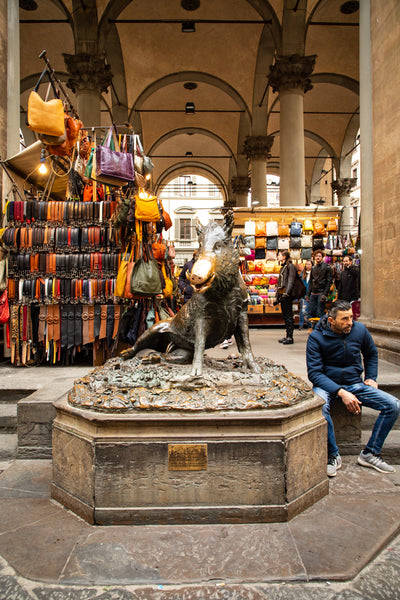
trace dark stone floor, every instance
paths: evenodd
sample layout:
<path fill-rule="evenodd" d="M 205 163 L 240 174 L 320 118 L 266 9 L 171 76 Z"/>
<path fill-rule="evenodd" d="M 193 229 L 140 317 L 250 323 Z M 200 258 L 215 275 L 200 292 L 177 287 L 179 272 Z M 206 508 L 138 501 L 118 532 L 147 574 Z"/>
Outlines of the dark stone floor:
<path fill-rule="evenodd" d="M 400 599 L 400 528 L 400 490 L 388 476 L 356 465 L 355 457 L 344 457 L 344 466 L 335 479 L 330 479 L 330 494 L 288 523 L 236 525 L 136 526 L 105 527 L 91 526 L 50 499 L 51 460 L 12 461 L 5 465 L 0 480 L 0 600 L 143 600 L 191 600 L 207 598 L 215 600 L 306 600 Z"/>

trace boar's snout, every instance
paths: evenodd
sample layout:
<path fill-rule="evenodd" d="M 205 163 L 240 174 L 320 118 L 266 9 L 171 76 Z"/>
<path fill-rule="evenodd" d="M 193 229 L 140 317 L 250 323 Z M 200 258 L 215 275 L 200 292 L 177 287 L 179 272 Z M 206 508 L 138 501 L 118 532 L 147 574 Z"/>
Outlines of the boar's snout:
<path fill-rule="evenodd" d="M 215 268 L 215 254 L 209 254 L 209 255 L 203 254 L 194 264 L 191 273 L 187 276 L 190 283 L 197 293 L 203 293 L 209 289 L 216 275 Z"/>

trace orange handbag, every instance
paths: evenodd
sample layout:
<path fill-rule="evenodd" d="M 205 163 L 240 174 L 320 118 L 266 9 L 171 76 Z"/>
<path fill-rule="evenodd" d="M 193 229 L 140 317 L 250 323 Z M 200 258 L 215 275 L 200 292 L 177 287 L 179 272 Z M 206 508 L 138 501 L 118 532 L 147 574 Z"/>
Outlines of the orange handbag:
<path fill-rule="evenodd" d="M 336 218 L 330 218 L 327 225 L 327 231 L 330 232 L 337 232 L 338 230 L 338 223 Z"/>
<path fill-rule="evenodd" d="M 255 226 L 255 235 L 258 236 L 266 236 L 266 222 L 264 221 L 258 220 L 260 221 L 256 221 Z"/>
<path fill-rule="evenodd" d="M 290 228 L 288 224 L 286 224 L 282 223 L 278 225 L 278 236 L 281 237 L 286 237 L 290 236 Z"/>
<path fill-rule="evenodd" d="M 266 237 L 256 237 L 255 240 L 255 249 L 265 248 L 266 246 Z"/>
<path fill-rule="evenodd" d="M 325 227 L 323 223 L 321 221 L 317 220 L 314 224 L 314 230 L 313 228 L 314 235 L 324 235 L 325 233 Z"/>

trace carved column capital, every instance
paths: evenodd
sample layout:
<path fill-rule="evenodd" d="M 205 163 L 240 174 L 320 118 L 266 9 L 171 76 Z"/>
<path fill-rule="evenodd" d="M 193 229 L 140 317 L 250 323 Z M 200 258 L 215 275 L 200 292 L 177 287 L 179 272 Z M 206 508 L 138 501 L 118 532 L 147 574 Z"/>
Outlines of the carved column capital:
<path fill-rule="evenodd" d="M 248 193 L 251 186 L 251 181 L 250 177 L 246 176 L 235 176 L 237 177 L 232 177 L 230 183 L 231 183 L 231 187 L 234 194 L 239 194 L 239 195 Z"/>
<path fill-rule="evenodd" d="M 74 93 L 84 90 L 95 91 L 100 94 L 106 92 L 112 81 L 112 75 L 110 66 L 106 64 L 105 59 L 103 55 L 95 55 L 83 53 L 73 55 L 64 53 L 64 59 L 68 72 L 71 76 L 66 84 Z"/>
<path fill-rule="evenodd" d="M 357 182 L 357 178 L 338 178 L 330 184 L 334 192 L 336 192 L 339 197 L 343 195 L 349 194 L 352 189 L 356 186 Z"/>
<path fill-rule="evenodd" d="M 248 160 L 261 159 L 266 160 L 270 158 L 271 154 L 271 149 L 273 144 L 274 138 L 273 136 L 249 136 L 245 138 L 243 146 L 243 154 L 245 154 Z"/>
<path fill-rule="evenodd" d="M 278 92 L 297 89 L 301 89 L 304 93 L 312 89 L 313 87 L 309 78 L 314 68 L 316 55 L 304 56 L 295 54 L 290 56 L 277 56 L 274 65 L 270 65 L 270 72 L 268 76 L 269 82 L 273 92 Z"/>

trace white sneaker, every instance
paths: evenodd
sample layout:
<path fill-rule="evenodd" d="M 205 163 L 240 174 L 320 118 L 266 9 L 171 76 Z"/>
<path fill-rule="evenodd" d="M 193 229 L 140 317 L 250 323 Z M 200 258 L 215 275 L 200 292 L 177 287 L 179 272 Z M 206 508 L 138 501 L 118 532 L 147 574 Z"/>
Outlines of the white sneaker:
<path fill-rule="evenodd" d="M 384 473 L 395 473 L 395 468 L 385 462 L 380 456 L 370 453 L 366 453 L 365 454 L 363 450 L 358 457 L 357 462 L 361 465 L 367 467 L 373 468 L 378 471 Z"/>
<path fill-rule="evenodd" d="M 230 338 L 227 340 L 228 344 L 228 345 L 232 345 L 233 343 L 233 342 L 232 338 Z"/>
<path fill-rule="evenodd" d="M 229 340 L 224 340 L 220 345 L 220 349 L 227 349 L 229 344 L 228 341 Z"/>
<path fill-rule="evenodd" d="M 339 454 L 338 455 L 329 457 L 328 459 L 327 468 L 327 473 L 328 477 L 335 477 L 337 474 L 337 470 L 341 468 L 342 464 L 341 458 Z"/>

